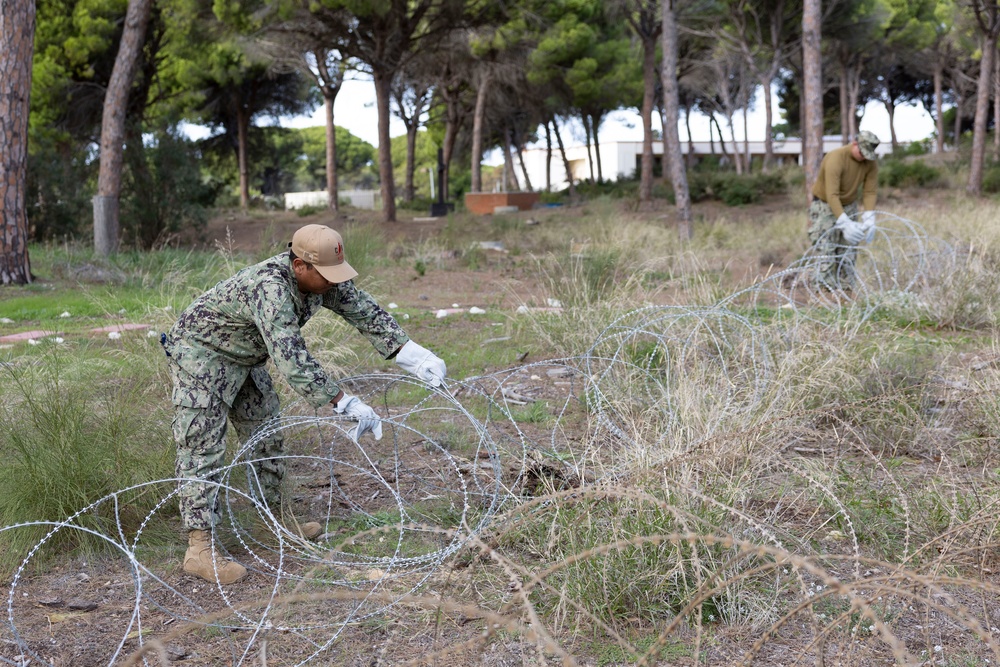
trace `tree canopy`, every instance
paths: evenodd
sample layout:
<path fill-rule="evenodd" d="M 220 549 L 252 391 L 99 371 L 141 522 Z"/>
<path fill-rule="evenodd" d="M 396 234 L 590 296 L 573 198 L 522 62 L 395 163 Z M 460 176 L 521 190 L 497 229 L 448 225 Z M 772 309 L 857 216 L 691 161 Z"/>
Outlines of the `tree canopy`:
<path fill-rule="evenodd" d="M 793 0 L 669 0 L 678 62 L 670 71 L 663 70 L 663 0 L 516 0 L 507 4 L 476 0 L 284 0 L 235 3 L 222 0 L 164 0 L 154 6 L 126 106 L 126 169 L 153 170 L 155 161 L 144 160 L 142 136 L 159 137 L 199 169 L 206 187 L 248 206 L 254 194 L 279 194 L 286 187 L 329 187 L 331 171 L 360 174 L 382 187 L 387 219 L 394 219 L 397 178 L 411 185 L 414 173 L 442 148 L 448 174 L 456 164 L 471 165 L 472 188 L 482 187 L 476 167 L 490 147 L 502 148 L 511 183 L 526 180 L 514 168 L 524 147 L 546 135 L 551 149 L 564 142 L 566 122 L 582 127 L 586 144 L 596 143 L 604 120 L 616 109 L 639 108 L 644 115 L 644 169 L 652 165 L 653 108 L 663 109 L 666 80 L 675 78 L 680 110 L 712 114 L 727 146 L 735 144 L 739 117 L 762 100 L 768 111 L 766 135 L 798 133 L 805 115 L 799 102 L 804 78 L 802 4 Z M 893 135 L 882 139 L 897 144 L 893 115 L 901 104 L 922 104 L 936 120 L 939 149 L 955 147 L 961 133 L 972 126 L 978 143 L 994 121 L 986 112 L 998 93 L 991 75 L 999 26 L 996 0 L 836 0 L 821 7 L 819 87 L 825 130 L 848 137 L 857 130 L 868 102 L 881 103 L 889 114 Z M 94 148 L 100 134 L 102 109 L 129 4 L 124 0 L 39 0 L 31 75 L 27 190 L 39 204 L 28 211 L 36 238 L 63 233 L 96 190 Z M 309 112 L 325 100 L 330 107 L 347 69 L 372 78 L 379 101 L 371 116 L 380 136 L 372 151 L 332 123 L 297 136 L 267 130 L 281 117 Z M 410 124 L 410 142 L 389 141 L 389 116 L 394 110 Z M 186 122 L 211 127 L 212 138 L 194 143 L 177 131 Z M 784 124 L 772 113 L 771 86 L 780 80 Z M 587 177 L 598 182 L 604 175 L 596 150 Z M 125 189 L 144 180 L 133 174 L 123 180 Z M 641 192 L 647 201 L 652 186 L 646 181 Z"/>

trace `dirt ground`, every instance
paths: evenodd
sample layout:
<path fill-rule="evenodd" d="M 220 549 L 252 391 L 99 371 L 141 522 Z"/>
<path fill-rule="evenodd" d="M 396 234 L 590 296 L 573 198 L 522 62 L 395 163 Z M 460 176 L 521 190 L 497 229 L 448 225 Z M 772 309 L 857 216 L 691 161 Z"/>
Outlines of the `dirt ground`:
<path fill-rule="evenodd" d="M 401 211 L 397 223 L 382 223 L 377 213 L 357 210 L 337 217 L 321 214 L 300 217 L 293 211 L 278 211 L 260 215 L 243 216 L 236 213 L 212 220 L 205 231 L 206 244 L 255 252 L 273 238 L 280 241 L 270 244 L 278 248 L 281 239 L 289 240 L 296 229 L 305 224 L 319 223 L 339 228 L 352 224 L 370 222 L 374 224 L 387 243 L 401 246 L 418 246 L 426 240 L 436 238 L 447 223 L 445 218 L 426 219 L 407 211 Z M 480 268 L 475 277 L 456 271 L 460 261 L 454 256 L 444 255 L 434 259 L 445 271 L 428 271 L 420 277 L 412 269 L 412 261 L 396 270 L 381 268 L 375 279 L 383 284 L 392 286 L 390 299 L 402 308 L 438 310 L 458 303 L 467 309 L 471 306 L 502 302 L 509 306 L 510 295 L 502 288 L 514 277 L 505 262 L 498 260 Z M 350 249 L 346 254 L 350 262 Z M 488 229 L 488 220 L 483 227 Z"/>
<path fill-rule="evenodd" d="M 154 549 L 147 553 L 149 572 L 133 572 L 128 559 L 64 559 L 42 572 L 29 569 L 8 585 L 7 628 L 0 635 L 0 662 L 24 667 L 41 664 L 82 667 L 125 663 L 139 648 L 140 635 L 152 649 L 135 665 L 287 665 L 300 664 L 366 666 L 402 664 L 423 654 L 434 655 L 431 665 L 559 665 L 559 657 L 543 656 L 532 643 L 501 628 L 492 641 L 478 642 L 485 624 L 468 610 L 447 608 L 440 602 L 453 593 L 468 593 L 461 580 L 462 563 L 426 568 L 416 566 L 374 576 L 361 560 L 320 573 L 311 551 L 281 553 L 272 547 L 258 549 L 253 572 L 245 581 L 221 591 L 181 571 L 181 547 Z M 401 264 L 381 277 L 391 288 L 391 299 L 402 308 L 439 309 L 490 305 L 511 308 L 526 302 L 545 302 L 542 279 L 499 255 L 475 272 L 463 272 L 457 257 L 441 257 L 447 269 L 417 277 L 411 266 Z M 375 214 L 356 211 L 335 220 L 321 214 L 302 218 L 293 212 L 228 213 L 211 221 L 202 240 L 206 245 L 256 252 L 267 246 L 279 247 L 300 226 L 314 221 L 331 225 L 372 220 L 391 244 L 418 244 L 439 234 L 447 223 L 446 219 L 424 220 L 402 210 L 398 223 L 379 223 Z M 353 508 L 342 497 L 371 499 L 364 509 L 371 514 L 393 509 L 380 504 L 378 483 L 348 467 L 330 474 L 304 464 L 293 471 L 306 490 L 297 499 L 296 512 L 305 516 L 330 503 L 341 503 L 344 516 Z M 412 470 L 440 470 L 455 465 L 476 467 L 476 454 L 447 456 L 421 447 L 419 437 L 403 443 L 390 463 Z M 733 210 L 713 202 L 695 205 L 695 216 L 704 221 L 721 215 L 750 222 L 797 207 L 791 197 L 773 197 L 758 205 Z M 707 664 L 736 664 L 748 645 L 747 638 L 719 629 Z M 525 374 L 516 387 L 535 396 L 562 398 L 567 390 L 562 377 Z M 853 664 L 884 664 L 891 656 L 882 645 L 853 648 Z M 772 642 L 761 652 L 756 664 L 779 664 L 797 655 L 781 653 L 782 642 Z M 280 595 L 303 594 L 304 599 L 272 607 L 275 568 L 286 574 Z M 780 629 L 787 644 L 794 644 L 798 633 L 810 638 L 809 629 L 789 622 Z M 735 258 L 737 274 L 763 270 L 754 258 Z M 380 614 L 380 606 L 409 595 L 414 597 L 395 605 L 408 613 Z M 668 209 L 633 213 L 669 223 Z M 663 664 L 694 665 L 692 657 L 678 654 Z M 326 578 L 346 582 L 345 586 L 324 588 L 314 582 Z M 675 638 L 694 642 L 695 630 L 685 626 Z M 599 654 L 592 645 L 580 643 L 578 656 Z M 215 621 L 214 612 L 221 612 L 222 626 L 205 627 L 201 621 Z M 270 625 L 255 628 L 255 621 L 266 609 Z M 240 543 L 229 540 L 226 546 L 246 558 Z M 332 589 L 348 592 L 347 597 L 323 597 Z M 459 647 L 452 654 L 435 653 L 446 645 Z M 545 210 L 521 214 L 535 216 L 544 224 Z M 597 658 L 579 657 L 582 664 L 598 665 Z M 29 655 L 20 648 L 22 641 L 33 649 Z M 599 664 L 629 664 L 625 659 Z M 345 535 L 357 527 L 342 526 Z M 282 618 L 294 629 L 281 628 Z"/>
<path fill-rule="evenodd" d="M 375 280 L 388 288 L 388 298 L 403 308 L 438 310 L 451 308 L 456 303 L 463 308 L 493 306 L 511 310 L 522 304 L 544 306 L 547 302 L 544 278 L 504 253 L 486 250 L 484 262 L 473 271 L 466 270 L 458 251 L 446 252 L 432 259 L 438 269 L 419 276 L 412 269 L 412 259 L 387 268 L 381 266 Z M 384 223 L 377 212 L 351 209 L 336 216 L 320 213 L 300 217 L 295 211 L 254 211 L 249 214 L 232 211 L 212 219 L 198 242 L 210 247 L 257 251 L 264 247 L 283 248 L 296 229 L 305 224 L 318 223 L 340 228 L 359 223 L 372 223 L 390 246 L 406 256 L 426 241 L 436 239 L 448 224 L 447 218 L 427 218 L 425 212 L 399 210 L 396 223 Z M 696 202 L 691 208 L 696 224 L 710 223 L 719 218 L 751 225 L 760 225 L 774 214 L 783 214 L 798 207 L 797 198 L 786 195 L 767 195 L 758 203 L 740 207 L 731 207 L 717 201 Z M 779 266 L 761 266 L 759 257 L 735 255 L 727 259 L 727 271 L 736 278 L 747 281 Z M 661 203 L 648 210 L 636 210 L 622 203 L 620 213 L 634 219 L 668 227 L 675 225 L 673 208 Z M 561 207 L 511 213 L 522 221 L 533 220 L 542 225 L 552 216 L 564 217 L 575 207 Z M 488 215 L 471 222 L 472 235 L 477 224 L 482 226 L 481 241 L 494 241 Z M 778 259 L 789 262 L 798 257 L 790 256 Z M 803 240 L 805 244 L 805 216 L 803 212 Z M 575 209 L 586 210 L 586 204 L 578 204 Z"/>

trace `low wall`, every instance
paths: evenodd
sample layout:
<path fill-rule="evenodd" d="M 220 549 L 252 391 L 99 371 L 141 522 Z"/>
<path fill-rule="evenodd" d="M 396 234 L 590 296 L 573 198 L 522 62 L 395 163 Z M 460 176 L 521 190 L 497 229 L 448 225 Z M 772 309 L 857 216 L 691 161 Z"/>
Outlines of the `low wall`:
<path fill-rule="evenodd" d="M 520 210 L 531 210 L 540 200 L 540 194 L 536 192 L 493 192 L 489 193 L 465 193 L 465 208 L 470 212 L 477 214 L 493 214 L 496 207 L 509 206 L 515 206 Z"/>
<path fill-rule="evenodd" d="M 341 201 L 348 200 L 352 206 L 358 208 L 376 210 L 381 209 L 381 193 L 377 190 L 338 190 L 338 196 Z M 284 196 L 286 209 L 295 209 L 307 206 L 316 206 L 325 207 L 327 203 L 327 194 L 325 190 L 321 191 L 286 193 Z"/>

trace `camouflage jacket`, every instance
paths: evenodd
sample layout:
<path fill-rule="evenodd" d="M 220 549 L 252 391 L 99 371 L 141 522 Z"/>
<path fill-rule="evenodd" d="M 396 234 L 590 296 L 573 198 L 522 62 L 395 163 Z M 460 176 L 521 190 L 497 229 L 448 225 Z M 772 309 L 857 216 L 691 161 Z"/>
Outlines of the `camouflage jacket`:
<path fill-rule="evenodd" d="M 253 367 L 262 365 L 270 358 L 279 372 L 299 394 L 316 408 L 328 403 L 341 391 L 306 348 L 301 328 L 322 306 L 338 314 L 365 336 L 384 358 L 391 358 L 409 339 L 393 317 L 384 311 L 369 294 L 355 287 L 353 281 L 338 284 L 324 295 L 299 293 L 287 252 L 242 270 L 232 277 L 219 283 L 188 306 L 163 340 L 164 349 L 175 365 L 173 404 L 205 408 L 211 395 L 219 396 L 230 406 Z"/>

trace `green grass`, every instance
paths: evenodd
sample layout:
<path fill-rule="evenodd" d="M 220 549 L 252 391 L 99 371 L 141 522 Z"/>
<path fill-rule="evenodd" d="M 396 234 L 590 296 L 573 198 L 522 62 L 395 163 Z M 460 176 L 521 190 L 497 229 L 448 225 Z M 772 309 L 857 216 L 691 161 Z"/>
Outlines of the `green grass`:
<path fill-rule="evenodd" d="M 0 452 L 6 464 L 0 468 L 0 525 L 67 517 L 109 494 L 152 479 L 161 479 L 172 475 L 173 448 L 167 415 L 167 400 L 149 412 L 134 410 L 136 398 L 152 398 L 135 375 L 123 383 L 113 382 L 102 365 L 85 362 L 54 349 L 39 358 L 44 364 L 28 366 L 9 362 L 1 368 L 4 390 L 0 397 Z M 146 514 L 159 499 L 155 493 L 128 493 L 115 514 L 115 503 L 107 503 L 77 519 L 78 525 L 115 535 L 119 521 L 126 532 L 137 529 Z M 18 531 L 11 539 L 12 549 L 0 553 L 0 571 L 9 571 L 18 555 L 45 534 L 46 528 Z M 83 533 L 61 531 L 43 553 L 65 549 L 102 550 L 103 542 Z"/>
<path fill-rule="evenodd" d="M 547 425 L 554 419 L 549 410 L 547 403 L 543 401 L 534 401 L 525 406 L 511 411 L 511 417 L 517 422 L 543 425 Z"/>
<path fill-rule="evenodd" d="M 1 326 L 4 333 L 41 329 L 76 333 L 121 322 L 146 323 L 171 319 L 196 296 L 216 283 L 230 272 L 252 262 L 252 257 L 225 255 L 217 251 L 190 251 L 164 250 L 154 253 L 122 252 L 110 260 L 96 259 L 91 250 L 68 245 L 33 245 L 29 250 L 36 281 L 30 285 L 5 287 L 4 297 L 0 302 L 0 317 L 14 321 Z"/>
<path fill-rule="evenodd" d="M 605 642 L 593 642 L 590 647 L 590 651 L 597 656 L 597 666 L 608 667 L 633 663 L 648 651 L 656 642 L 656 635 L 641 637 L 632 641 L 635 651 L 629 651 L 616 644 L 609 644 Z M 674 661 L 692 657 L 692 650 L 680 641 L 671 641 L 658 648 L 656 654 L 661 660 Z"/>
<path fill-rule="evenodd" d="M 330 541 L 345 553 L 370 558 L 390 558 L 397 554 L 407 558 L 434 553 L 441 548 L 441 536 L 435 533 L 407 529 L 400 539 L 401 516 L 398 511 L 381 510 L 366 514 L 357 514 L 344 518 L 331 520 L 327 525 L 327 532 L 339 534 Z M 422 508 L 414 508 L 415 515 L 408 517 L 406 523 L 416 522 L 445 527 L 456 527 L 458 518 L 445 503 L 424 503 Z"/>
<path fill-rule="evenodd" d="M 119 322 L 125 319 L 138 320 L 157 304 L 151 303 L 150 295 L 141 288 L 123 288 L 110 295 L 106 289 L 94 290 L 90 288 L 49 288 L 37 287 L 20 288 L 21 295 L 13 295 L 0 302 L 0 318 L 13 319 L 13 324 L 7 324 L 4 331 L 14 332 L 19 330 L 38 329 L 78 332 Z"/>

